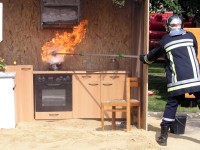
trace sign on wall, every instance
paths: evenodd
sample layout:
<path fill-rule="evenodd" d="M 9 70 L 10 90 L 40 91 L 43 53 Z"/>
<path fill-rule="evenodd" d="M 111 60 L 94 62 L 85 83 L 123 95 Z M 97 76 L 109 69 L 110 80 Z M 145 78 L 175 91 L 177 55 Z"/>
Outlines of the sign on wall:
<path fill-rule="evenodd" d="M 4 4 L 0 3 L 0 43 L 3 39 L 3 5 Z"/>

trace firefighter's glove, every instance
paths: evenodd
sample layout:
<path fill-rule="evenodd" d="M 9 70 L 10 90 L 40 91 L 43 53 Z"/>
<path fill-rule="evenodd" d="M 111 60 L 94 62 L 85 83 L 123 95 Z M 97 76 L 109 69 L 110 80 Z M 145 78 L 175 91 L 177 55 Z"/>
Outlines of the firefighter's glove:
<path fill-rule="evenodd" d="M 145 61 L 144 57 L 146 56 L 144 55 L 140 55 L 140 57 L 139 58 L 142 63 L 147 64 Z"/>

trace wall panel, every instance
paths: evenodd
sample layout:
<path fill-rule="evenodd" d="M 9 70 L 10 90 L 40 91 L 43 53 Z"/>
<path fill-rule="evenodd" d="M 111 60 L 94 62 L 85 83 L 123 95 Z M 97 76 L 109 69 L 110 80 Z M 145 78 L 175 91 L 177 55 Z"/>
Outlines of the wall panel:
<path fill-rule="evenodd" d="M 42 62 L 41 57 L 41 48 L 45 42 L 47 42 L 54 38 L 56 33 L 62 34 L 65 30 L 69 32 L 71 30 L 41 29 L 40 24 L 40 0 L 1 0 L 4 5 L 4 40 L 0 44 L 1 52 L 1 56 L 3 56 L 8 64 L 13 64 L 14 60 L 20 65 L 28 65 L 32 64 L 34 66 L 34 70 L 45 70 L 49 68 L 46 63 Z M 75 52 L 81 52 L 111 54 L 116 54 L 120 53 L 131 54 L 132 44 L 132 36 L 131 29 L 137 30 L 132 25 L 133 6 L 134 4 L 132 0 L 126 0 L 126 6 L 119 8 L 113 5 L 111 0 L 101 0 L 101 4 L 98 0 L 81 0 L 81 19 L 88 19 L 89 23 L 85 37 L 80 44 L 75 47 Z M 106 69 L 110 58 L 106 57 L 72 57 L 66 56 L 64 66 L 63 64 L 63 69 L 76 70 L 82 70 L 86 69 L 95 70 L 93 69 L 101 70 Z M 130 59 L 122 58 L 116 58 L 120 63 L 120 69 L 125 70 L 130 70 Z M 135 18 L 141 19 L 135 13 Z"/>

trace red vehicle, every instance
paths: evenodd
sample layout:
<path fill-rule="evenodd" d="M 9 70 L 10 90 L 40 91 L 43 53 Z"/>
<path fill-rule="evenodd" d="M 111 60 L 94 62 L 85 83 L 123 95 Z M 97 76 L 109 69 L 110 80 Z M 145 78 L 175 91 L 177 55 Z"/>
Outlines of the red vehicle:
<path fill-rule="evenodd" d="M 169 16 L 173 15 L 173 12 L 167 12 L 163 14 L 157 13 L 150 13 L 149 24 L 149 50 L 150 50 L 156 47 L 160 39 L 167 33 L 165 28 L 165 24 L 166 20 Z M 186 20 L 183 24 L 184 24 L 184 27 L 188 28 L 192 28 L 196 27 L 196 25 L 193 20 L 193 18 L 189 18 L 187 22 Z"/>

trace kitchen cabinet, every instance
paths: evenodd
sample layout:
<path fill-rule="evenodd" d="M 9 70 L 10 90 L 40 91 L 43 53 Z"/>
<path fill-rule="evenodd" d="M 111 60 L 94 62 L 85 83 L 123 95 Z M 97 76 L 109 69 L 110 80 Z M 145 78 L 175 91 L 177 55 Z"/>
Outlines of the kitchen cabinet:
<path fill-rule="evenodd" d="M 108 99 L 125 99 L 125 80 L 127 75 L 125 74 L 101 74 L 101 101 L 104 101 Z M 119 118 L 123 118 L 125 117 L 125 113 L 119 112 L 117 114 L 116 112 L 116 117 Z M 106 118 L 110 118 L 112 114 L 111 112 L 106 112 L 105 117 Z"/>
<path fill-rule="evenodd" d="M 59 119 L 67 119 L 72 118 L 72 74 L 70 73 L 60 73 L 57 71 L 51 71 L 51 74 L 50 72 L 46 73 L 42 72 L 33 72 L 34 86 L 34 93 L 35 113 L 35 119 L 46 119 L 50 120 Z"/>
<path fill-rule="evenodd" d="M 53 74 L 51 73 L 58 74 L 72 74 L 72 110 L 68 112 L 67 111 L 68 115 L 63 118 L 101 118 L 101 101 L 111 98 L 122 99 L 125 95 L 125 79 L 128 73 L 124 71 L 112 72 L 114 71 L 102 72 L 96 72 L 92 73 L 85 71 L 33 71 L 33 67 L 30 65 L 14 65 L 10 66 L 7 66 L 6 71 L 9 72 L 16 72 L 15 81 L 16 84 L 15 89 L 15 94 L 16 116 L 16 122 L 24 122 L 31 121 L 35 119 L 34 103 L 33 84 L 33 74 Z M 49 119 L 46 112 L 44 112 L 42 118 L 43 119 Z M 120 113 L 117 117 L 123 117 Z M 106 116 L 109 117 L 109 114 Z"/>
<path fill-rule="evenodd" d="M 88 74 L 74 74 L 73 77 L 73 118 L 101 118 L 101 101 L 103 101 L 107 99 L 121 99 L 125 98 L 125 79 L 127 75 L 127 73 L 104 73 L 98 72 L 100 73 Z M 118 113 L 117 116 L 119 118 L 123 117 L 123 115 Z M 110 117 L 112 113 L 105 115 L 106 117 Z"/>
<path fill-rule="evenodd" d="M 100 74 L 74 74 L 73 77 L 73 118 L 100 118 Z"/>
<path fill-rule="evenodd" d="M 0 128 L 15 128 L 16 124 L 16 119 L 15 114 L 16 116 L 15 109 L 15 104 L 14 91 L 15 83 L 14 81 L 15 73 L 4 74 L 2 73 L 4 75 L 0 75 Z M 9 75 L 10 74 L 12 75 Z"/>
<path fill-rule="evenodd" d="M 33 90 L 33 66 L 31 65 L 11 65 L 6 67 L 6 72 L 16 72 L 15 82 L 16 84 L 15 90 L 16 106 L 16 118 L 17 122 L 22 122 L 33 121 L 34 119 L 34 109 Z"/>
<path fill-rule="evenodd" d="M 103 101 L 107 99 L 121 99 L 125 98 L 125 81 L 126 75 L 124 74 L 101 74 L 101 100 Z"/>

